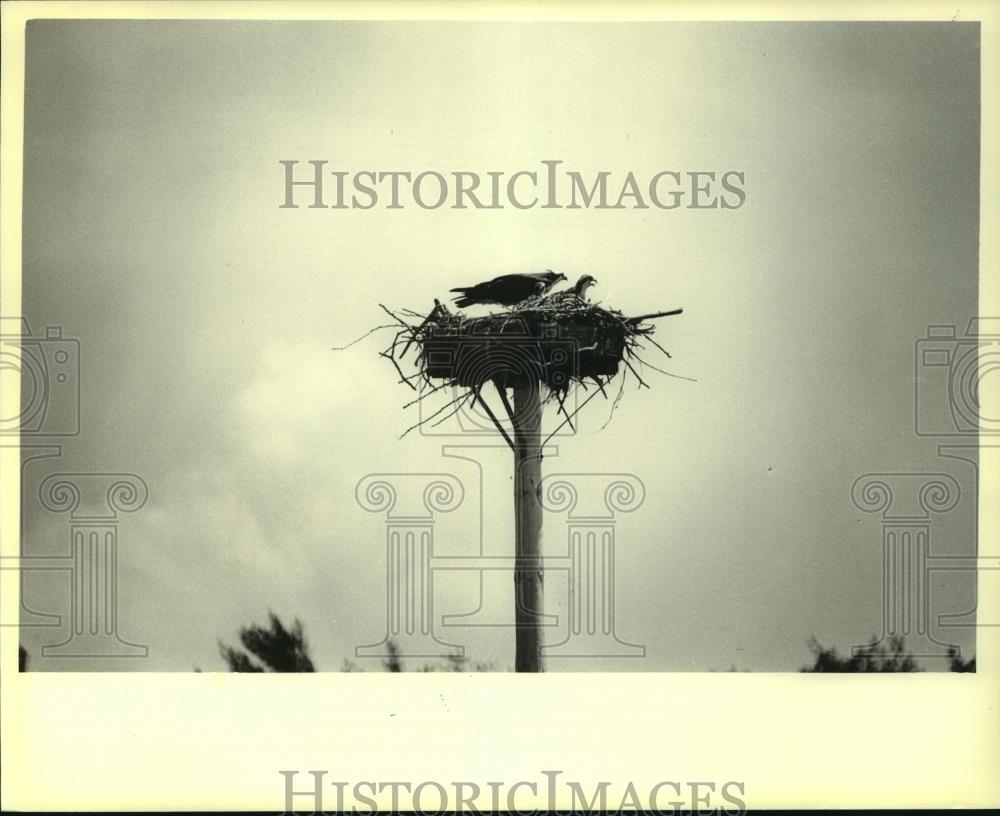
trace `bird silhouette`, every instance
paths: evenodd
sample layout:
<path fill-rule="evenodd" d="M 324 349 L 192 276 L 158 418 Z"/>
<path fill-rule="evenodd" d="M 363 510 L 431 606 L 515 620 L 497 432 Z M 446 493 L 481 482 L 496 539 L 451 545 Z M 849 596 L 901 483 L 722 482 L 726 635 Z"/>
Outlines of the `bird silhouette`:
<path fill-rule="evenodd" d="M 560 303 L 575 300 L 583 303 L 587 303 L 586 294 L 587 289 L 599 282 L 592 275 L 586 274 L 580 277 L 572 288 L 559 292 L 555 293 L 548 298 L 546 302 L 555 303 Z"/>
<path fill-rule="evenodd" d="M 506 306 L 512 306 L 534 295 L 543 295 L 559 282 L 567 280 L 564 274 L 548 270 L 538 274 L 508 274 L 468 287 L 457 287 L 449 291 L 459 293 L 454 299 L 457 306 L 463 308 L 478 304 L 496 304 Z"/>

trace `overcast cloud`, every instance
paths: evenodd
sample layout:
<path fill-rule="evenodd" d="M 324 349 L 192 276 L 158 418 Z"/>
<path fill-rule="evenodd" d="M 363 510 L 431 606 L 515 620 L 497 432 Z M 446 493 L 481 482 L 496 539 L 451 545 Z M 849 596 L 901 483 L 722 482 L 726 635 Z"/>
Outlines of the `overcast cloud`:
<path fill-rule="evenodd" d="M 149 648 L 149 659 L 117 662 L 42 659 L 37 647 L 65 639 L 64 630 L 26 628 L 23 638 L 38 669 L 221 670 L 216 642 L 271 610 L 304 620 L 318 666 L 329 670 L 384 633 L 384 532 L 379 518 L 356 506 L 354 487 L 367 472 L 450 471 L 467 483 L 469 504 L 439 523 L 436 541 L 449 553 L 469 552 L 477 496 L 475 466 L 440 453 L 462 437 L 399 436 L 416 418 L 376 336 L 339 353 L 331 350 L 383 321 L 379 302 L 425 311 L 450 288 L 510 272 L 554 270 L 599 278 L 591 297 L 632 314 L 682 306 L 685 314 L 662 321 L 657 337 L 673 354 L 668 370 L 696 382 L 649 373 L 652 390 L 629 391 L 606 429 L 609 405 L 597 399 L 545 470 L 632 472 L 646 485 L 646 504 L 617 524 L 618 633 L 647 647 L 646 660 L 551 663 L 551 669 L 796 671 L 807 659 L 810 634 L 843 650 L 881 630 L 879 519 L 852 506 L 850 485 L 866 471 L 944 471 L 965 490 L 959 507 L 935 521 L 933 547 L 941 552 L 974 553 L 973 468 L 936 455 L 937 442 L 913 434 L 914 344 L 930 324 L 966 324 L 977 309 L 979 27 L 969 24 L 496 24 L 61 22 L 30 22 L 27 47 L 23 308 L 34 330 L 60 324 L 82 347 L 82 430 L 58 459 L 27 465 L 29 483 L 52 471 L 131 471 L 150 485 L 149 504 L 121 522 L 120 632 Z M 581 172 L 745 171 L 748 204 L 736 210 L 279 210 L 286 159 L 325 159 L 342 170 L 518 170 L 557 158 Z M 486 548 L 501 553 L 512 547 L 509 453 L 484 453 Z M 24 550 L 38 554 L 68 551 L 68 527 L 28 495 Z M 511 631 L 467 629 L 448 634 L 476 659 L 513 664 Z M 66 574 L 29 574 L 26 598 L 35 610 L 67 614 Z M 972 575 L 949 578 L 934 597 L 936 612 L 963 612 L 974 604 Z M 478 607 L 477 580 L 444 582 L 434 603 L 447 614 Z M 547 521 L 545 550 L 561 545 L 565 532 Z M 947 640 L 974 649 L 968 630 L 949 630 Z M 505 610 L 508 575 L 489 590 Z"/>

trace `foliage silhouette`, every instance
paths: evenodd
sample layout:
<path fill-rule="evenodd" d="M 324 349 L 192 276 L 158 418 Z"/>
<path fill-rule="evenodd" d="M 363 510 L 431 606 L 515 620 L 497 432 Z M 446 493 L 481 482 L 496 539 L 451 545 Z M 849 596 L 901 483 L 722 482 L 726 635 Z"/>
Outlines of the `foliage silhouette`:
<path fill-rule="evenodd" d="M 241 628 L 239 637 L 242 649 L 219 642 L 219 649 L 229 671 L 253 673 L 276 672 L 316 672 L 303 631 L 303 625 L 297 617 L 292 627 L 288 629 L 273 612 L 269 612 L 269 626 L 265 628 L 254 624 Z M 445 656 L 445 662 L 425 664 L 415 671 L 423 672 L 488 672 L 497 670 L 492 662 L 469 663 L 466 657 L 458 652 L 453 652 Z M 406 672 L 399 646 L 393 639 L 387 642 L 387 655 L 380 666 L 388 672 Z M 367 670 L 351 660 L 344 658 L 341 672 L 362 672 Z M 201 671 L 196 665 L 193 671 Z"/>
<path fill-rule="evenodd" d="M 841 657 L 834 647 L 824 648 L 815 637 L 810 639 L 809 646 L 814 656 L 812 665 L 802 667 L 801 672 L 877 673 L 892 672 L 918 672 L 922 670 L 917 664 L 912 655 L 907 652 L 903 636 L 891 636 L 887 643 L 880 642 L 873 634 L 871 640 L 851 657 Z M 955 646 L 949 648 L 949 670 L 953 672 L 976 672 L 976 659 L 974 655 L 969 661 L 963 662 Z"/>
<path fill-rule="evenodd" d="M 470 663 L 466 657 L 456 650 L 446 655 L 443 663 L 426 663 L 416 670 L 421 673 L 448 672 L 489 672 L 495 670 L 494 664 L 489 662 L 480 662 Z M 397 643 L 390 639 L 387 644 L 388 655 L 382 664 L 385 671 L 392 672 L 404 672 L 408 671 L 400 655 L 400 650 Z M 364 671 L 350 661 L 345 661 L 343 671 Z"/>
<path fill-rule="evenodd" d="M 976 657 L 974 656 L 969 660 L 963 662 L 956 647 L 952 646 L 948 651 L 950 672 L 967 673 L 976 673 Z"/>
<path fill-rule="evenodd" d="M 286 628 L 276 614 L 269 612 L 269 627 L 265 628 L 254 624 L 240 628 L 239 637 L 244 651 L 219 642 L 220 653 L 232 672 L 315 672 L 315 667 L 310 656 L 301 621 L 296 617 L 291 628 Z"/>
<path fill-rule="evenodd" d="M 913 672 L 920 671 L 912 657 L 906 653 L 904 638 L 900 636 L 890 637 L 888 644 L 882 643 L 873 635 L 869 643 L 857 650 L 857 654 L 850 657 L 841 657 L 835 647 L 825 648 L 814 637 L 810 639 L 809 646 L 814 656 L 813 665 L 801 668 L 802 672 L 831 672 L 854 673 L 891 672 Z"/>
<path fill-rule="evenodd" d="M 387 672 L 403 672 L 402 663 L 399 654 L 399 650 L 398 646 L 391 638 L 386 645 L 389 653 L 383 664 L 384 668 Z"/>

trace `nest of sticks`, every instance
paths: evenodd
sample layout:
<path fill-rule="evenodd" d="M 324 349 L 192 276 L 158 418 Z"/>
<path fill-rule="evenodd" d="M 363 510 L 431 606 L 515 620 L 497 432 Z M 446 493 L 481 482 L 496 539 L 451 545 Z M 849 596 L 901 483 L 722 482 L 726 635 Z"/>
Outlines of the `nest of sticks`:
<path fill-rule="evenodd" d="M 494 384 L 510 417 L 514 416 L 505 390 L 524 380 L 540 384 L 546 401 L 554 401 L 564 419 L 549 438 L 567 423 L 573 428 L 573 418 L 597 393 L 610 400 L 609 389 L 616 377 L 620 382 L 612 404 L 612 415 L 631 377 L 639 388 L 650 388 L 641 372 L 648 368 L 674 378 L 678 376 L 652 365 L 643 356 L 652 350 L 670 359 L 670 353 L 653 337 L 656 319 L 682 313 L 681 309 L 629 317 L 616 310 L 586 302 L 566 293 L 533 297 L 500 312 L 474 317 L 452 310 L 435 298 L 433 309 L 426 315 L 408 309 L 394 310 L 380 304 L 393 322 L 378 329 L 396 329 L 391 341 L 379 354 L 394 365 L 402 382 L 418 393 L 404 408 L 408 408 L 443 391 L 452 397 L 432 412 L 421 411 L 421 419 L 402 434 L 426 424 L 439 425 L 471 403 L 479 402 L 509 443 L 509 437 L 481 394 L 486 383 Z M 571 413 L 567 409 L 567 396 L 576 388 L 591 392 Z"/>

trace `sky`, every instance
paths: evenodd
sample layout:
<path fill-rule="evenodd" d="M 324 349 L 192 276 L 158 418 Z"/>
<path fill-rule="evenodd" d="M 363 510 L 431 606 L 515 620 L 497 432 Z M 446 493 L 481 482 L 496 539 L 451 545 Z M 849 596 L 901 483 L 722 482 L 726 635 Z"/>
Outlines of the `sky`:
<path fill-rule="evenodd" d="M 400 434 L 419 418 L 375 336 L 335 352 L 384 320 L 379 304 L 425 312 L 452 287 L 512 272 L 558 271 L 598 278 L 590 297 L 630 315 L 683 306 L 683 315 L 660 321 L 656 337 L 671 352 L 667 376 L 648 371 L 649 390 L 629 388 L 615 413 L 598 397 L 545 461 L 545 473 L 630 474 L 645 487 L 643 506 L 616 519 L 616 632 L 646 650 L 643 659 L 552 660 L 552 671 L 795 671 L 809 661 L 809 637 L 845 651 L 881 631 L 882 534 L 878 516 L 852 505 L 851 486 L 865 472 L 946 472 L 963 487 L 959 505 L 933 519 L 932 553 L 974 553 L 974 468 L 938 454 L 939 439 L 914 433 L 915 396 L 945 387 L 915 371 L 915 344 L 933 324 L 965 326 L 978 308 L 979 32 L 976 24 L 426 23 L 32 21 L 28 26 L 25 113 L 23 312 L 36 334 L 56 324 L 80 343 L 81 433 L 63 441 L 60 457 L 26 465 L 24 552 L 43 556 L 69 551 L 68 521 L 38 506 L 34 485 L 52 472 L 133 472 L 149 484 L 149 502 L 119 524 L 119 635 L 150 650 L 146 659 L 45 659 L 38 648 L 66 639 L 66 627 L 27 627 L 21 637 L 37 670 L 221 671 L 218 641 L 234 642 L 239 626 L 276 614 L 302 619 L 318 667 L 332 671 L 385 634 L 386 546 L 383 518 L 358 506 L 356 486 L 371 473 L 448 473 L 463 483 L 466 501 L 435 524 L 435 546 L 442 555 L 512 552 L 510 455 L 499 439 L 442 426 L 442 435 Z M 284 209 L 283 160 L 314 160 L 341 170 L 538 170 L 547 158 L 583 172 L 742 171 L 748 202 L 734 210 Z M 500 670 L 514 664 L 510 575 L 472 573 L 442 576 L 433 600 L 441 615 L 488 611 L 493 626 L 448 628 L 445 639 Z M 68 614 L 67 574 L 29 572 L 23 598 L 34 610 Z M 972 574 L 937 574 L 931 613 L 962 613 L 975 605 Z M 542 538 L 546 555 L 566 546 L 565 518 L 552 513 Z M 565 578 L 548 581 L 547 610 L 565 622 Z M 941 638 L 974 653 L 972 629 L 949 629 Z M 442 450 L 471 444 L 482 466 Z"/>

